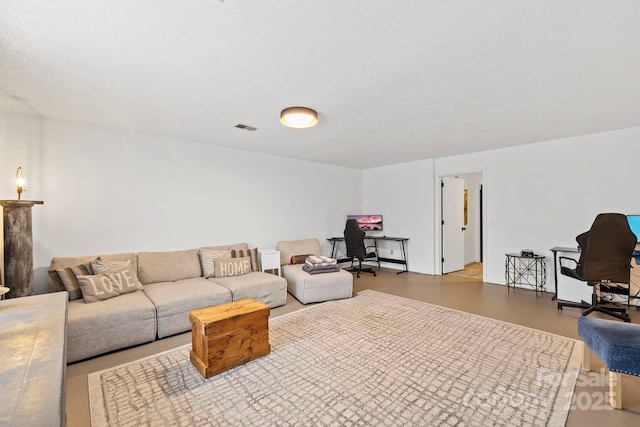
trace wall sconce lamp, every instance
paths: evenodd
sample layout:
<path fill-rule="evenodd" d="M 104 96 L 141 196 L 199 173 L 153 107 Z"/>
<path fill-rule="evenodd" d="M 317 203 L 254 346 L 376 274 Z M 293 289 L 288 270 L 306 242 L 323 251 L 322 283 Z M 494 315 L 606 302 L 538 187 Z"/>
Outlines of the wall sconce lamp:
<path fill-rule="evenodd" d="M 290 107 L 281 111 L 280 120 L 283 125 L 294 128 L 306 128 L 314 126 L 318 123 L 318 118 L 317 113 L 315 110 L 305 107 Z"/>
<path fill-rule="evenodd" d="M 24 188 L 25 181 L 22 168 L 18 167 L 16 174 L 16 181 L 18 197 L 18 200 L 21 200 L 21 195 L 23 191 L 27 191 Z"/>

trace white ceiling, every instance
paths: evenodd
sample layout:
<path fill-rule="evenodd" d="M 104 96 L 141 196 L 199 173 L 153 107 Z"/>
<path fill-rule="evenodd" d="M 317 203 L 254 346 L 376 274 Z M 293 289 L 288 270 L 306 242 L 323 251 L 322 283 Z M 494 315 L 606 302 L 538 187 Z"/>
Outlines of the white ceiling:
<path fill-rule="evenodd" d="M 0 0 L 0 109 L 89 124 L 138 131 L 355 168 L 365 168 L 499 148 L 640 125 L 640 0 L 404 0 L 225 0 Z M 319 125 L 303 130 L 286 128 L 279 123 L 279 113 L 284 107 L 304 105 L 319 111 Z M 259 128 L 254 133 L 233 127 L 239 123 Z"/>

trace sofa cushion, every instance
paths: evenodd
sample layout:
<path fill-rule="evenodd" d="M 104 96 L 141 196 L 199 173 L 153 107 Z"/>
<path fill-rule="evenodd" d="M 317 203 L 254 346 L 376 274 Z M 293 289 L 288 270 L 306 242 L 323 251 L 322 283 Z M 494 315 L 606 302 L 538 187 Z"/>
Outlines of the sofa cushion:
<path fill-rule="evenodd" d="M 214 259 L 215 273 L 214 277 L 218 278 L 221 277 L 229 277 L 242 275 L 251 272 L 251 261 L 249 256 L 239 258 L 218 258 Z"/>
<path fill-rule="evenodd" d="M 321 249 L 319 239 L 302 239 L 304 240 L 286 241 L 281 241 L 277 243 L 276 248 L 280 252 L 281 260 L 281 265 L 287 265 L 291 263 L 291 259 L 293 256 L 306 254 L 315 255 L 321 255 Z"/>
<path fill-rule="evenodd" d="M 156 334 L 156 310 L 152 302 L 147 298 L 143 292 L 133 292 L 93 304 L 85 304 L 83 300 L 69 301 L 68 308 L 67 335 L 67 361 L 70 363 L 90 357 L 139 344 L 154 341 Z"/>
<path fill-rule="evenodd" d="M 175 281 L 190 278 L 201 277 L 201 268 L 197 249 L 189 249 L 191 250 L 156 252 L 141 252 L 137 254 L 138 264 L 138 277 L 142 284 L 145 285 L 152 283 Z"/>
<path fill-rule="evenodd" d="M 162 338 L 167 336 L 186 331 L 190 329 L 189 315 L 190 311 L 220 304 L 232 301 L 232 294 L 227 288 L 203 278 L 198 277 L 171 282 L 159 282 L 144 286 L 144 292 L 156 307 L 158 320 L 158 338 Z"/>
<path fill-rule="evenodd" d="M 261 272 L 250 272 L 241 276 L 207 279 L 223 286 L 231 291 L 233 301 L 249 298 L 254 298 L 266 304 L 271 308 L 273 308 L 286 304 L 287 287 L 286 280 L 279 276 Z"/>
<path fill-rule="evenodd" d="M 203 272 L 203 277 L 207 278 L 214 277 L 215 273 L 215 267 L 214 260 L 217 258 L 231 258 L 232 254 L 232 250 L 228 249 L 219 250 L 206 248 L 200 248 L 198 251 L 200 259 Z"/>

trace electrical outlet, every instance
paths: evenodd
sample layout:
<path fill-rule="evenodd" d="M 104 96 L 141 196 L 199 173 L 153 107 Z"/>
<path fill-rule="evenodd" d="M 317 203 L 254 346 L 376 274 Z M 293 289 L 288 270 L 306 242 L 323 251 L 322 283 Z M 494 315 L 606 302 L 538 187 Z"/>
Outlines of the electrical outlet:
<path fill-rule="evenodd" d="M 394 255 L 394 250 L 392 249 L 390 249 L 390 255 Z"/>

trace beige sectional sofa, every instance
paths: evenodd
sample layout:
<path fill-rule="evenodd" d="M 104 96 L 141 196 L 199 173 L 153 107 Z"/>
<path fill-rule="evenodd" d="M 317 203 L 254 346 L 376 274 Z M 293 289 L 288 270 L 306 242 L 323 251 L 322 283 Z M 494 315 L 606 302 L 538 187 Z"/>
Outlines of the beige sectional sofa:
<path fill-rule="evenodd" d="M 198 249 L 177 251 L 128 253 L 99 256 L 104 261 L 130 261 L 143 287 L 142 291 L 127 293 L 98 302 L 86 303 L 82 298 L 69 301 L 67 329 L 67 362 L 73 362 L 190 330 L 189 311 L 246 298 L 254 298 L 273 308 L 286 304 L 287 286 L 286 280 L 276 275 L 255 271 L 230 277 L 204 278 Z M 82 256 L 78 257 L 57 257 L 52 259 L 50 272 L 90 262 L 97 256 Z M 213 250 L 241 250 L 247 252 L 249 248 L 246 242 L 232 245 L 206 247 Z M 50 291 L 65 291 L 57 283 L 50 279 L 49 284 Z"/>

